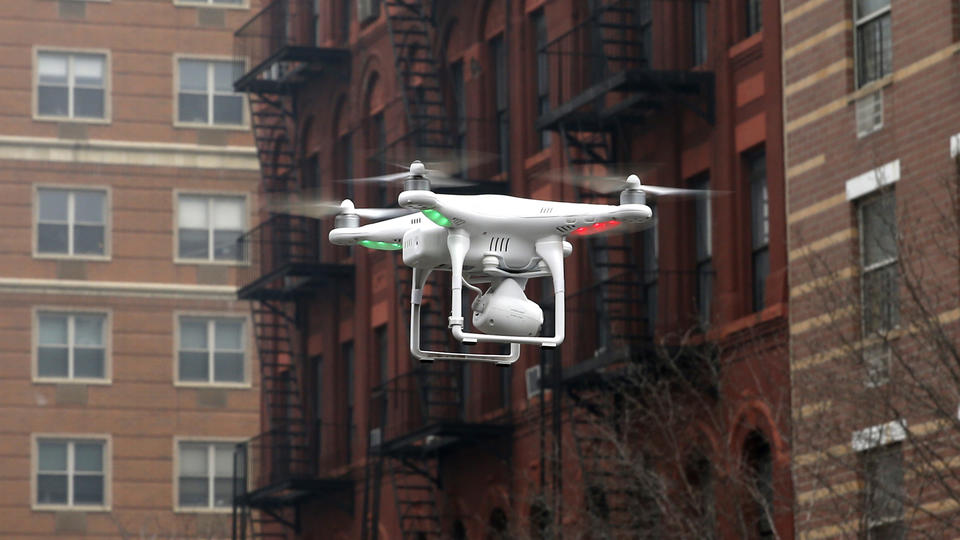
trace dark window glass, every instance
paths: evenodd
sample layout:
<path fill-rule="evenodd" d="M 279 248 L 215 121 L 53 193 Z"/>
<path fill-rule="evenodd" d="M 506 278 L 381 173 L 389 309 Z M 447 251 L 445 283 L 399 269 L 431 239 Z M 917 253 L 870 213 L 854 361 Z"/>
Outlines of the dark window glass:
<path fill-rule="evenodd" d="M 503 34 L 499 34 L 490 41 L 490 53 L 493 64 L 494 92 L 496 112 L 495 119 L 497 142 L 497 149 L 500 157 L 499 166 L 499 172 L 506 172 L 509 167 L 509 106 L 507 54 Z"/>
<path fill-rule="evenodd" d="M 746 20 L 746 36 L 750 36 L 759 32 L 762 28 L 762 0 L 745 0 Z"/>

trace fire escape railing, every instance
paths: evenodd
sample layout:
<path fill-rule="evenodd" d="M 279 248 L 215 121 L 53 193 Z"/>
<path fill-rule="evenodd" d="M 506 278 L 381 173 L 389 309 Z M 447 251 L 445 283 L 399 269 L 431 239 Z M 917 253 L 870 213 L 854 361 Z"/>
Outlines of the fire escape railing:
<path fill-rule="evenodd" d="M 441 371 L 434 369 L 422 369 L 397 376 L 374 388 L 370 395 L 371 418 L 371 431 L 379 430 L 379 439 L 385 442 L 400 438 L 432 425 L 464 421 L 462 401 L 463 396 L 457 374 L 452 371 Z"/>
<path fill-rule="evenodd" d="M 296 216 L 284 215 L 274 215 L 240 237 L 238 241 L 241 258 L 249 264 L 239 268 L 237 273 L 239 296 L 245 298 L 245 292 L 278 278 L 280 273 L 297 265 L 316 265 L 321 263 L 321 229 L 318 220 Z"/>
<path fill-rule="evenodd" d="M 312 10 L 312 0 L 273 0 L 239 29 L 234 33 L 234 58 L 237 67 L 244 71 L 235 75 L 236 87 L 241 87 L 247 82 L 256 78 L 280 57 L 295 54 L 298 49 L 316 47 L 317 37 L 317 23 Z M 276 77 L 282 74 L 271 74 Z"/>

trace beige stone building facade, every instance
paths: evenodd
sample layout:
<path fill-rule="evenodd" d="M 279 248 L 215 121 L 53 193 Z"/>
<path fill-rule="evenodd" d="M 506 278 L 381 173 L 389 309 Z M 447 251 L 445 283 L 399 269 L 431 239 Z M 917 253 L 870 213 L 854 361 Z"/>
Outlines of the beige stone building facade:
<path fill-rule="evenodd" d="M 0 538 L 208 538 L 229 536 L 234 445 L 259 432 L 259 385 L 248 306 L 236 300 L 236 276 L 247 264 L 235 241 L 252 224 L 259 165 L 251 139 L 246 98 L 234 92 L 233 31 L 258 8 L 258 0 L 10 0 L 0 5 L 0 337 Z"/>

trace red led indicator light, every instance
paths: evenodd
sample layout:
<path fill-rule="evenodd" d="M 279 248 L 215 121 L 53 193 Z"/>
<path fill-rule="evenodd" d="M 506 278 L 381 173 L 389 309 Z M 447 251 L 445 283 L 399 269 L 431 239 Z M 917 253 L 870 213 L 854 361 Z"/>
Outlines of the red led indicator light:
<path fill-rule="evenodd" d="M 587 236 L 600 233 L 616 227 L 620 225 L 620 222 L 615 220 L 611 220 L 609 221 L 595 223 L 589 226 L 580 227 L 572 231 L 570 234 L 574 236 Z"/>

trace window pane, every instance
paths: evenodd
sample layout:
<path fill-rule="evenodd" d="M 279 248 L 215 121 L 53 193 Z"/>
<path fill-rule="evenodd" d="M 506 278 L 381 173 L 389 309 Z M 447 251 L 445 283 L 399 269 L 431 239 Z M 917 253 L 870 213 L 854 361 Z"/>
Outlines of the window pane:
<path fill-rule="evenodd" d="M 76 471 L 87 472 L 103 472 L 103 458 L 102 460 L 103 446 L 101 443 L 85 443 L 79 442 L 75 444 L 75 467 Z"/>
<path fill-rule="evenodd" d="M 38 352 L 38 376 L 43 377 L 68 377 L 68 349 L 65 347 L 39 347 Z"/>
<path fill-rule="evenodd" d="M 105 373 L 104 350 L 100 348 L 79 348 L 74 350 L 74 376 L 81 378 L 105 378 Z"/>
<path fill-rule="evenodd" d="M 894 206 L 896 201 L 892 195 L 886 195 L 864 202 L 861 208 L 862 222 L 863 265 L 868 267 L 877 263 L 897 258 L 898 250 L 896 240 L 897 225 Z"/>
<path fill-rule="evenodd" d="M 232 478 L 233 474 L 233 458 L 235 446 L 231 444 L 231 445 L 218 444 L 215 448 L 215 476 L 218 478 Z"/>
<path fill-rule="evenodd" d="M 214 507 L 228 507 L 232 506 L 232 477 L 226 478 L 216 478 L 214 482 Z"/>
<path fill-rule="evenodd" d="M 74 478 L 74 504 L 98 505 L 103 504 L 104 500 L 103 475 L 79 475 Z"/>
<path fill-rule="evenodd" d="M 209 381 L 208 353 L 186 352 L 179 352 L 179 379 L 182 381 Z"/>
<path fill-rule="evenodd" d="M 216 229 L 221 229 L 237 231 L 242 230 L 244 225 L 244 200 L 240 198 L 220 198 L 213 201 L 213 227 Z"/>
<path fill-rule="evenodd" d="M 77 86 L 91 86 L 100 88 L 104 88 L 104 70 L 105 58 L 101 55 L 76 55 L 74 58 L 74 80 Z"/>
<path fill-rule="evenodd" d="M 43 253 L 57 253 L 64 254 L 68 253 L 69 246 L 68 241 L 68 226 L 65 224 L 48 224 L 40 223 L 37 230 L 38 234 L 37 245 L 38 252 Z"/>
<path fill-rule="evenodd" d="M 37 96 L 38 114 L 45 116 L 69 116 L 68 94 L 69 90 L 65 87 L 39 86 Z"/>
<path fill-rule="evenodd" d="M 103 346 L 103 328 L 105 317 L 98 315 L 91 316 L 83 315 L 77 315 L 75 318 L 75 333 L 74 340 L 76 345 L 91 346 Z"/>
<path fill-rule="evenodd" d="M 860 17 L 871 14 L 883 8 L 889 8 L 890 4 L 890 0 L 857 0 L 857 16 Z"/>
<path fill-rule="evenodd" d="M 98 89 L 74 88 L 74 117 L 83 118 L 105 118 L 104 107 L 104 94 L 103 90 Z"/>
<path fill-rule="evenodd" d="M 103 226 L 77 225 L 74 229 L 74 254 L 96 254 L 101 255 L 105 253 L 105 249 L 104 234 L 105 230 Z"/>
<path fill-rule="evenodd" d="M 861 25 L 857 29 L 858 85 L 863 85 L 883 77 L 891 72 L 892 56 L 892 42 L 890 30 L 890 15 L 888 14 Z"/>
<path fill-rule="evenodd" d="M 39 474 L 37 480 L 37 504 L 67 504 L 67 479 L 66 475 L 61 475 Z"/>
<path fill-rule="evenodd" d="M 214 258 L 217 260 L 239 260 L 239 248 L 238 241 L 242 235 L 242 231 L 226 231 L 218 230 L 214 232 Z"/>
<path fill-rule="evenodd" d="M 40 189 L 38 192 L 38 214 L 40 221 L 47 222 L 67 222 L 68 218 L 68 212 L 69 192 L 65 190 L 47 189 Z"/>
<path fill-rule="evenodd" d="M 182 122 L 208 123 L 208 111 L 207 96 L 199 94 L 179 93 L 179 103 L 178 120 Z"/>
<path fill-rule="evenodd" d="M 236 320 L 220 320 L 216 322 L 215 339 L 215 348 L 220 351 L 227 350 L 235 351 L 243 349 L 242 340 L 242 321 Z"/>
<path fill-rule="evenodd" d="M 243 353 L 215 353 L 215 382 L 243 382 Z"/>
<path fill-rule="evenodd" d="M 204 229 L 209 227 L 208 210 L 208 199 L 203 197 L 189 196 L 180 196 L 178 202 L 178 223 L 179 227 L 183 228 Z"/>
<path fill-rule="evenodd" d="M 208 480 L 205 478 L 196 478 L 180 477 L 179 482 L 179 506 L 208 506 Z"/>
<path fill-rule="evenodd" d="M 38 445 L 38 469 L 45 472 L 54 471 L 66 471 L 67 467 L 67 443 L 63 442 L 40 442 Z"/>
<path fill-rule="evenodd" d="M 38 341 L 40 345 L 67 345 L 67 316 L 63 315 L 45 314 L 39 315 L 39 324 Z"/>
<path fill-rule="evenodd" d="M 180 229 L 178 237 L 178 250 L 179 256 L 183 258 L 202 259 L 209 259 L 208 231 L 205 229 L 201 230 L 195 229 Z"/>
<path fill-rule="evenodd" d="M 213 62 L 214 70 L 214 90 L 217 92 L 233 92 L 233 79 L 235 71 L 234 62 Z"/>
<path fill-rule="evenodd" d="M 863 294 L 862 308 L 863 326 L 866 333 L 890 330 L 899 323 L 899 283 L 897 267 L 894 263 L 881 268 L 873 270 L 864 274 L 862 296 Z"/>
<path fill-rule="evenodd" d="M 80 222 L 94 224 L 105 224 L 104 218 L 105 196 L 104 192 L 86 191 L 78 191 L 74 193 L 75 215 L 75 221 Z"/>
<path fill-rule="evenodd" d="M 40 53 L 38 56 L 38 79 L 41 84 L 67 85 L 67 56 L 63 54 L 45 53 Z"/>
<path fill-rule="evenodd" d="M 179 90 L 190 91 L 207 92 L 207 62 L 203 61 L 189 60 L 179 60 Z"/>
<path fill-rule="evenodd" d="M 214 124 L 240 125 L 243 121 L 243 101 L 241 96 L 237 95 L 228 96 L 218 95 L 214 97 Z"/>
<path fill-rule="evenodd" d="M 753 293 L 754 301 L 753 303 L 754 311 L 760 311 L 764 306 L 766 281 L 769 274 L 769 249 L 764 249 L 753 254 Z"/>
<path fill-rule="evenodd" d="M 203 444 L 196 444 L 184 443 L 180 445 L 179 466 L 180 474 L 184 476 L 205 477 L 208 473 L 208 464 L 207 445 Z"/>
<path fill-rule="evenodd" d="M 205 350 L 208 348 L 207 337 L 207 321 L 203 319 L 191 319 L 185 318 L 180 320 L 180 349 L 194 349 Z"/>
<path fill-rule="evenodd" d="M 222 4 L 241 5 L 243 0 L 212 0 L 213 5 L 214 4 Z"/>

